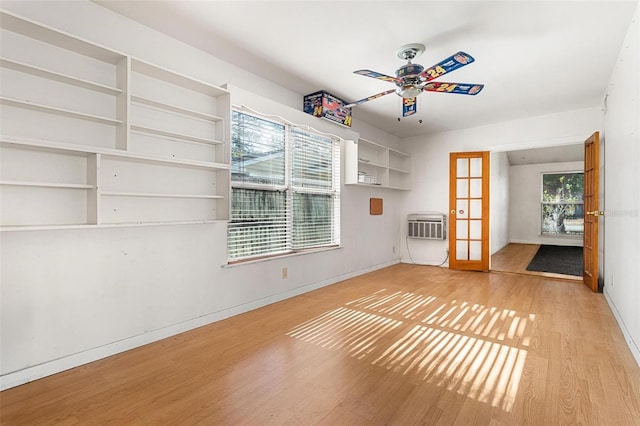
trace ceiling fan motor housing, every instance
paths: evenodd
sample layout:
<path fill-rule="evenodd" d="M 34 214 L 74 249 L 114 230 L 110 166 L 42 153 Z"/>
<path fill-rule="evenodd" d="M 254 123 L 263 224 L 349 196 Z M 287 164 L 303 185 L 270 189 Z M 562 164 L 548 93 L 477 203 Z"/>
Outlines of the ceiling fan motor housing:
<path fill-rule="evenodd" d="M 396 77 L 402 81 L 396 82 L 398 88 L 395 93 L 404 98 L 413 98 L 418 96 L 423 90 L 424 79 L 420 75 L 424 71 L 424 67 L 418 64 L 413 64 L 409 63 L 402 66 L 396 70 Z"/>
<path fill-rule="evenodd" d="M 424 71 L 424 67 L 418 64 L 409 63 L 400 67 L 396 70 L 396 74 L 397 78 L 401 78 L 402 79 L 406 78 L 419 77 L 422 72 Z"/>

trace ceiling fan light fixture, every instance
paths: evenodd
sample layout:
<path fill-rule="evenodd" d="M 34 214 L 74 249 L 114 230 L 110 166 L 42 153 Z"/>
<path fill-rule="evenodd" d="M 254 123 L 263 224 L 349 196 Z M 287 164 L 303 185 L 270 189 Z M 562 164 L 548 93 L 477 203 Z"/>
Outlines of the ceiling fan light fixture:
<path fill-rule="evenodd" d="M 403 98 L 414 98 L 421 94 L 423 90 L 423 88 L 419 86 L 413 85 L 407 85 L 405 86 L 399 87 L 396 91 L 397 94 Z"/>

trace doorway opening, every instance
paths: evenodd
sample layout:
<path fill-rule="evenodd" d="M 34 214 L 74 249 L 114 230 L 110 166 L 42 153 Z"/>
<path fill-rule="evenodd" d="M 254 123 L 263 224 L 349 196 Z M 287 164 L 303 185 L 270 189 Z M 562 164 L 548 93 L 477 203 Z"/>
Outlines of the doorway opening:
<path fill-rule="evenodd" d="M 562 247 L 583 248 L 583 239 L 581 233 L 574 232 L 578 216 L 582 217 L 582 197 L 568 192 L 574 190 L 578 174 L 584 172 L 584 142 L 551 147 L 526 149 L 492 153 L 492 208 L 491 235 L 492 239 L 491 258 L 491 270 L 505 272 L 552 277 L 575 281 L 582 281 L 582 276 L 527 269 L 542 246 L 560 246 L 557 252 L 563 255 Z M 563 187 L 561 182 L 571 178 L 570 188 Z M 550 189 L 558 192 L 550 195 Z M 578 188 L 581 195 L 583 188 Z"/>
<path fill-rule="evenodd" d="M 510 243 L 491 256 L 491 269 L 492 271 L 532 275 L 563 279 L 580 282 L 584 279 L 581 275 L 565 274 L 546 271 L 538 271 L 527 269 L 540 249 L 541 244 Z M 566 262 L 573 262 L 573 253 L 570 258 L 565 259 Z M 563 258 L 556 258 L 556 261 L 563 262 Z M 567 248 L 579 248 L 577 247 L 567 246 Z M 564 255 L 560 252 L 560 256 Z M 579 254 L 582 255 L 582 250 Z"/>

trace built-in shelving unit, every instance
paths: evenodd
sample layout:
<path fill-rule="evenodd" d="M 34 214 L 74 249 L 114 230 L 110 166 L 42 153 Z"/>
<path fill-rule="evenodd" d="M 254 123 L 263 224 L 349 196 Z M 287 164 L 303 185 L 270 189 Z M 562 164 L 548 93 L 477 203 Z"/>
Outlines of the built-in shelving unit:
<path fill-rule="evenodd" d="M 0 11 L 1 34 L 3 45 L 0 61 L 0 130 L 0 206 L 1 230 L 8 231 L 169 224 L 205 223 L 229 219 L 230 127 L 231 109 L 229 92 L 224 88 L 209 84 L 98 45 L 5 11 Z"/>
<path fill-rule="evenodd" d="M 11 69 L 60 82 L 107 94 L 117 95 L 123 92 L 120 89 L 86 80 L 55 72 L 42 68 L 19 62 L 3 58 L 0 58 L 0 66 L 4 68 Z"/>
<path fill-rule="evenodd" d="M 402 190 L 411 190 L 411 183 L 412 161 L 410 155 L 392 148 L 364 139 L 359 139 L 358 142 L 348 141 L 345 151 L 345 183 L 350 185 L 374 186 Z"/>

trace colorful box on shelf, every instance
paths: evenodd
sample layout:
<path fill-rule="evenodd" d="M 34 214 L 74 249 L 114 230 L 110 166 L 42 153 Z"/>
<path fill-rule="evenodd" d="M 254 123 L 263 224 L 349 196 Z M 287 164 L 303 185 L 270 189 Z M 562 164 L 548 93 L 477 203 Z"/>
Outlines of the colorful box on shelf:
<path fill-rule="evenodd" d="M 324 91 L 319 91 L 305 96 L 304 97 L 303 111 L 314 116 L 321 117 L 345 126 L 350 127 L 352 118 L 351 113 L 351 108 L 343 107 L 348 103 Z"/>

